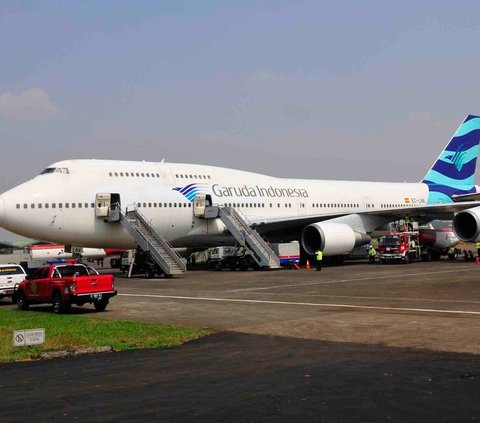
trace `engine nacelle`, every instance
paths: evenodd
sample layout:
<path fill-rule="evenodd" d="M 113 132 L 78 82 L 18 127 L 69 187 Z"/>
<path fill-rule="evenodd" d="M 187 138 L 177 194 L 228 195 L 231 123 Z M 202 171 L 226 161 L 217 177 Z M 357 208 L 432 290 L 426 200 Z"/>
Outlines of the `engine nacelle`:
<path fill-rule="evenodd" d="M 370 237 L 365 234 L 361 234 L 355 231 L 348 225 L 343 223 L 327 222 L 319 222 L 306 226 L 303 231 L 301 240 L 303 247 L 308 254 L 313 255 L 320 248 L 326 256 L 342 255 L 351 251 L 356 245 L 360 245 L 369 241 Z"/>
<path fill-rule="evenodd" d="M 453 220 L 452 225 L 455 234 L 460 240 L 468 242 L 476 241 L 480 236 L 480 207 L 476 207 L 459 212 L 456 214 Z"/>

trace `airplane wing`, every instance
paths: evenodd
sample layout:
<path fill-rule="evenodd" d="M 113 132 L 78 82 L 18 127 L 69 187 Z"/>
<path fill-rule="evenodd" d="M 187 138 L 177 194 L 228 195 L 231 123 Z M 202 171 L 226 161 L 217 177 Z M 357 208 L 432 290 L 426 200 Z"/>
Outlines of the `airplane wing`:
<path fill-rule="evenodd" d="M 263 233 L 276 232 L 280 230 L 301 230 L 306 226 L 313 223 L 325 221 L 336 218 L 351 215 L 357 215 L 384 218 L 381 220 L 392 221 L 405 218 L 407 215 L 421 223 L 430 221 L 435 219 L 446 220 L 451 220 L 455 213 L 474 207 L 480 206 L 480 201 L 470 201 L 468 202 L 427 205 L 419 207 L 407 207 L 358 212 L 354 213 L 337 212 L 318 215 L 309 215 L 299 216 L 292 218 L 283 218 L 263 219 L 258 221 L 252 220 L 252 224 L 258 231 Z"/>

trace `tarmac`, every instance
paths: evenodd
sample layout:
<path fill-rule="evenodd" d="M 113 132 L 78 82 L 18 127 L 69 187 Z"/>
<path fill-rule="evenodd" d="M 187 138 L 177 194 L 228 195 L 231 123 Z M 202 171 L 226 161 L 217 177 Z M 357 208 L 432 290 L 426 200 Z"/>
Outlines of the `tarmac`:
<path fill-rule="evenodd" d="M 71 309 L 80 318 L 99 317 L 212 327 L 218 330 L 216 334 L 174 349 L 134 351 L 44 361 L 1 365 L 0 391 L 7 392 L 11 407 L 0 407 L 0 421 L 25 421 L 30 417 L 18 414 L 19 409 L 36 410 L 35 419 L 124 421 L 135 419 L 173 421 L 338 421 L 480 421 L 480 266 L 472 263 L 442 261 L 402 265 L 372 265 L 358 263 L 326 268 L 321 272 L 302 270 L 233 272 L 193 271 L 174 279 L 115 278 L 119 294 L 101 315 L 87 306 Z M 51 306 L 37 306 L 50 313 Z"/>

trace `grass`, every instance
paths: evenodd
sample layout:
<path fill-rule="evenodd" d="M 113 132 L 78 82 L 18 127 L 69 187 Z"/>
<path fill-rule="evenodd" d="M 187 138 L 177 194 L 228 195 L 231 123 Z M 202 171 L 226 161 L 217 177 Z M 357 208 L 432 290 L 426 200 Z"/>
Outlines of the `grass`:
<path fill-rule="evenodd" d="M 38 357 L 43 352 L 59 351 L 104 346 L 110 346 L 116 351 L 131 349 L 157 348 L 177 346 L 191 340 L 200 338 L 213 332 L 210 328 L 195 328 L 130 321 L 112 320 L 97 318 L 88 318 L 72 315 L 58 315 L 46 312 L 29 312 L 14 310 L 0 310 L 0 362 L 6 362 L 27 360 Z M 41 345 L 16 347 L 13 346 L 13 331 L 17 330 L 45 328 L 45 343 Z"/>

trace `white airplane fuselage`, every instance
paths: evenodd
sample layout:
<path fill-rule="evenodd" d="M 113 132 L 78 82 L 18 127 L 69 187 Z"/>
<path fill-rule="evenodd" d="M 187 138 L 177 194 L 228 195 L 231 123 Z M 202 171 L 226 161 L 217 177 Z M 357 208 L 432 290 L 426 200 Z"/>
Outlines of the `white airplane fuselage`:
<path fill-rule="evenodd" d="M 135 203 L 157 230 L 175 247 L 190 247 L 210 246 L 221 243 L 229 237 L 222 222 L 218 219 L 209 220 L 193 217 L 192 190 L 210 195 L 213 205 L 231 205 L 240 210 L 252 224 L 274 219 L 292 219 L 312 215 L 344 215 L 408 207 L 412 209 L 427 205 L 429 192 L 427 185 L 422 183 L 393 183 L 291 179 L 279 178 L 236 170 L 202 165 L 102 160 L 69 160 L 53 164 L 48 169 L 66 169 L 64 173 L 56 172 L 41 174 L 0 196 L 0 226 L 15 233 L 29 237 L 63 244 L 103 248 L 133 248 L 135 244 L 133 239 L 120 224 L 109 223 L 95 215 L 96 194 L 111 193 L 119 194 L 122 208 Z M 192 184 L 189 190 L 184 188 Z"/>

